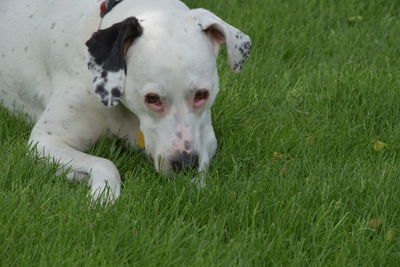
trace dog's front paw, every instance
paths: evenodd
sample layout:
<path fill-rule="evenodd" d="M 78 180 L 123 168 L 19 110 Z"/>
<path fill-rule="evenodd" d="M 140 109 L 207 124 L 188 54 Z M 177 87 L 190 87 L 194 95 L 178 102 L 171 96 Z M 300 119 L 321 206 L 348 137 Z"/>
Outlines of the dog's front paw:
<path fill-rule="evenodd" d="M 94 202 L 103 205 L 109 205 L 114 203 L 120 195 L 120 191 L 121 185 L 119 181 L 116 181 L 104 180 L 99 182 L 95 181 L 92 182 L 90 190 L 90 194 L 93 201 Z"/>
<path fill-rule="evenodd" d="M 90 194 L 93 201 L 100 204 L 104 205 L 113 204 L 120 194 L 121 184 L 120 176 L 118 171 L 114 164 L 111 161 L 105 160 L 99 163 L 92 170 L 90 177 Z"/>

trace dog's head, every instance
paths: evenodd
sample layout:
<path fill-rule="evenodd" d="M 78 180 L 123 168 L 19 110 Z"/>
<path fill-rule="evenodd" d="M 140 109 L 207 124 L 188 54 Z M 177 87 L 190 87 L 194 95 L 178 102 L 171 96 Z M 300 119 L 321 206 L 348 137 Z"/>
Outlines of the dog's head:
<path fill-rule="evenodd" d="M 150 13 L 141 15 L 138 19 L 132 16 L 116 24 L 112 16 L 103 22 L 102 29 L 93 34 L 86 44 L 88 48 L 88 66 L 93 76 L 94 90 L 104 105 L 112 107 L 121 103 L 140 119 L 140 128 L 144 135 L 146 149 L 153 158 L 156 169 L 165 172 L 172 170 L 177 171 L 190 167 L 201 170 L 205 168 L 216 151 L 217 144 L 212 126 L 210 109 L 219 90 L 219 86 L 216 59 L 221 44 L 227 44 L 228 63 L 234 72 L 240 72 L 251 50 L 250 38 L 209 11 L 202 9 L 196 9 L 185 12 L 181 11 L 174 13 Z"/>

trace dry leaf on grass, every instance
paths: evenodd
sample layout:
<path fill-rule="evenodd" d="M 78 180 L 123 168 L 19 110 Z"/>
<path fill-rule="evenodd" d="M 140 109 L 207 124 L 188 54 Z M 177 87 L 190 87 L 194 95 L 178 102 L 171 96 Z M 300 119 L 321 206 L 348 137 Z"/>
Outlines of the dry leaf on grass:
<path fill-rule="evenodd" d="M 373 145 L 373 149 L 376 151 L 382 151 L 387 145 L 387 144 L 383 142 L 378 140 L 379 141 L 375 141 Z"/>
<path fill-rule="evenodd" d="M 273 152 L 273 155 L 272 160 L 277 161 L 281 159 L 282 159 L 283 155 L 282 154 L 277 152 Z"/>
<path fill-rule="evenodd" d="M 383 219 L 379 218 L 375 218 L 377 219 L 372 219 L 368 222 L 368 226 L 371 228 L 375 229 L 375 230 L 379 228 L 383 223 L 384 222 Z"/>

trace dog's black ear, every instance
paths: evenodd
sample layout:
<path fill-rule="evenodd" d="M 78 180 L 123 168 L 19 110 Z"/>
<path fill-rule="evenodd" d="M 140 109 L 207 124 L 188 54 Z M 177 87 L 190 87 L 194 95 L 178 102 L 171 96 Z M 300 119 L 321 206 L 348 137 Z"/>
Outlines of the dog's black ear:
<path fill-rule="evenodd" d="M 126 56 L 128 50 L 136 38 L 138 38 L 142 33 L 142 28 L 138 21 L 135 17 L 130 17 L 121 22 L 117 23 L 106 29 L 100 30 L 94 33 L 90 39 L 86 43 L 88 50 L 88 67 L 92 74 L 93 78 L 93 82 L 96 94 L 100 97 L 101 102 L 108 107 L 112 107 L 118 104 L 121 96 L 124 90 L 127 64 L 126 63 Z"/>
<path fill-rule="evenodd" d="M 227 44 L 228 62 L 232 71 L 237 72 L 241 71 L 245 62 L 249 56 L 251 51 L 251 41 L 250 37 L 231 25 L 230 25 L 211 12 L 200 8 L 191 10 L 192 15 L 198 23 L 198 24 L 210 40 L 216 55 L 217 55 L 221 44 Z"/>

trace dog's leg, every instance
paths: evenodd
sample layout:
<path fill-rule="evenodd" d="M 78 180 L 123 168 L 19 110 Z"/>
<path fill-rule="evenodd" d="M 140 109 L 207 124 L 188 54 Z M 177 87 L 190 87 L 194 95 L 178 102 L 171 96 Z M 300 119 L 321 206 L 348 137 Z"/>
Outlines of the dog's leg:
<path fill-rule="evenodd" d="M 31 145 L 36 147 L 37 152 L 42 156 L 53 158 L 61 164 L 62 164 L 64 169 L 70 171 L 66 177 L 70 180 L 82 180 L 85 176 L 89 178 L 90 193 L 93 199 L 96 200 L 103 196 L 107 198 L 101 200 L 115 200 L 120 194 L 120 190 L 121 184 L 120 175 L 115 165 L 109 160 L 84 153 L 89 147 L 97 141 L 99 137 L 107 133 L 114 120 L 112 116 L 117 117 L 119 113 L 118 110 L 108 109 L 104 107 L 101 103 L 97 103 L 95 95 L 86 94 L 86 90 L 78 85 L 71 85 L 71 82 L 59 79 L 62 83 L 61 89 L 55 92 L 43 113 L 34 127 L 31 134 L 29 141 Z"/>
<path fill-rule="evenodd" d="M 119 173 L 116 167 L 110 160 L 86 154 L 73 148 L 56 137 L 49 136 L 33 135 L 30 140 L 31 143 L 36 145 L 37 152 L 43 156 L 50 157 L 56 160 L 64 166 L 64 168 L 70 169 L 69 177 L 76 176 L 88 175 L 89 177 L 90 194 L 94 200 L 98 200 L 100 196 L 104 196 L 106 201 L 114 201 L 120 194 L 121 181 Z"/>

